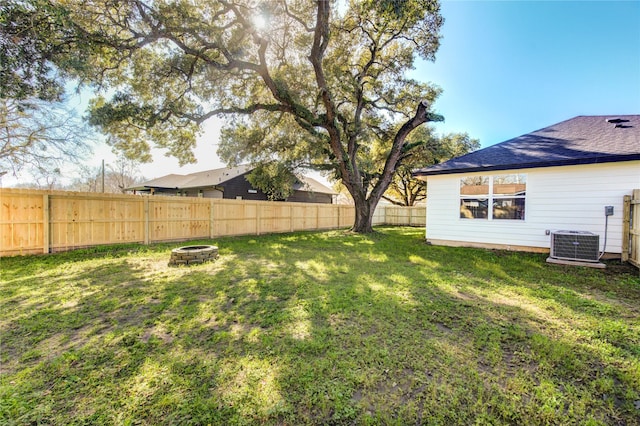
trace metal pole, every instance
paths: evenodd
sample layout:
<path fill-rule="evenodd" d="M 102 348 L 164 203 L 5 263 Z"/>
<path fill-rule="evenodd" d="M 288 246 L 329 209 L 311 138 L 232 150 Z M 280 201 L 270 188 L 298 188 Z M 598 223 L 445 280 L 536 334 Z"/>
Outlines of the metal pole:
<path fill-rule="evenodd" d="M 105 161 L 103 158 L 102 163 L 102 193 L 106 192 L 105 191 Z"/>

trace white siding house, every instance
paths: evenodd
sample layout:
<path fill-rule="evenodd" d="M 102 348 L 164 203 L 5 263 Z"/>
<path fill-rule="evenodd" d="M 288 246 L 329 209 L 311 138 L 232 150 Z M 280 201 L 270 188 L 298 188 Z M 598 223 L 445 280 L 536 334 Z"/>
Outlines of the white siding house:
<path fill-rule="evenodd" d="M 427 241 L 437 245 L 462 245 L 501 248 L 530 251 L 548 251 L 550 238 L 546 231 L 565 230 L 588 231 L 600 235 L 601 251 L 604 245 L 605 225 L 604 206 L 614 206 L 614 215 L 609 217 L 607 231 L 607 253 L 621 253 L 622 233 L 622 196 L 631 194 L 632 189 L 640 187 L 640 160 L 631 162 L 525 169 L 516 171 L 526 176 L 525 215 L 523 220 L 497 219 L 469 219 L 460 217 L 460 175 L 440 175 L 428 177 L 428 203 L 426 229 Z M 479 173 L 475 172 L 464 176 L 496 176 L 506 174 L 502 172 Z"/>
<path fill-rule="evenodd" d="M 527 251 L 548 252 L 550 248 L 550 232 L 561 230 L 587 231 L 600 235 L 600 249 L 618 256 L 622 250 L 623 195 L 631 195 L 633 189 L 640 188 L 640 116 L 623 116 L 618 118 L 625 124 L 617 126 L 612 117 L 578 117 L 435 166 L 416 171 L 415 175 L 428 181 L 426 237 L 431 244 L 496 248 Z M 613 215 L 605 218 L 605 206 L 614 206 Z M 605 144 L 601 138 L 609 138 Z"/>

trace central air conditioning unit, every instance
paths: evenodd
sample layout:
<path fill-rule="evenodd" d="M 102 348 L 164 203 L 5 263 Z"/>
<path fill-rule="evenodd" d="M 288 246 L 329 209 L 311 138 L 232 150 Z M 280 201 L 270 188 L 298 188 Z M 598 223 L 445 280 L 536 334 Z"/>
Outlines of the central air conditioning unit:
<path fill-rule="evenodd" d="M 591 262 L 599 262 L 599 235 L 584 231 L 574 231 L 560 230 L 551 233 L 551 246 L 550 257 L 554 259 Z"/>

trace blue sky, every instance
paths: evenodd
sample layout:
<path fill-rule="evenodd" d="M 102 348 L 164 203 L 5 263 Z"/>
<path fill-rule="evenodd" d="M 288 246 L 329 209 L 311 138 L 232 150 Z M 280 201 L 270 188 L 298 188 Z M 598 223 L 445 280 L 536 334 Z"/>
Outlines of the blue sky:
<path fill-rule="evenodd" d="M 480 139 L 483 148 L 579 115 L 607 115 L 640 114 L 640 1 L 459 1 L 443 0 L 442 11 L 445 21 L 442 31 L 443 38 L 435 62 L 419 62 L 411 77 L 436 84 L 444 90 L 434 107 L 435 111 L 444 115 L 445 122 L 434 125 L 438 133 L 467 132 L 472 137 Z M 199 140 L 195 153 L 198 163 L 179 168 L 177 160 L 163 156 L 163 151 L 153 150 L 154 162 L 141 166 L 141 174 L 149 179 L 172 173 L 184 174 L 225 166 L 215 155 L 220 123 L 210 119 L 205 125 L 205 134 Z M 115 157 L 105 145 L 96 148 L 91 165 L 97 168 L 104 157 L 109 164 Z"/>
<path fill-rule="evenodd" d="M 468 132 L 471 137 L 479 138 L 483 148 L 579 115 L 640 114 L 640 1 L 442 1 L 444 21 L 441 45 L 434 63 L 421 62 L 413 74 L 414 78 L 433 82 L 444 90 L 434 109 L 445 116 L 445 123 L 435 125 L 438 132 Z"/>

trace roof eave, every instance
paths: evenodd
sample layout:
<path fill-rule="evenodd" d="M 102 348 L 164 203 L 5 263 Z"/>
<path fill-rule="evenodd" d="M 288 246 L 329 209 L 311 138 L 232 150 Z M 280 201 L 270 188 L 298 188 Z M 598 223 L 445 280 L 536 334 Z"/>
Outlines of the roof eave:
<path fill-rule="evenodd" d="M 487 171 L 517 170 L 522 169 L 540 168 L 562 166 L 595 164 L 630 161 L 640 160 L 640 153 L 625 155 L 614 155 L 602 156 L 578 159 L 572 159 L 551 161 L 523 163 L 499 165 L 479 166 L 460 168 L 435 170 L 431 171 L 427 170 L 418 170 L 413 172 L 412 176 L 418 178 L 424 176 L 455 174 L 469 173 Z"/>
<path fill-rule="evenodd" d="M 130 189 L 141 190 L 146 190 L 155 189 L 153 190 L 159 189 L 174 190 L 178 190 L 181 188 L 175 187 L 162 186 L 148 185 L 144 185 L 146 186 L 142 186 L 134 188 L 130 188 Z"/>

